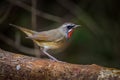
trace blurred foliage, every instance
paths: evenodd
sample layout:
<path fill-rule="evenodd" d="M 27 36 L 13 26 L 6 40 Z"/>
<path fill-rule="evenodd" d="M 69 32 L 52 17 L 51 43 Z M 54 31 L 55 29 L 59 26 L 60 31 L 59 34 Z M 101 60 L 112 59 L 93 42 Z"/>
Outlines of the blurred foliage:
<path fill-rule="evenodd" d="M 53 55 L 57 57 L 61 60 L 68 62 L 82 64 L 97 64 L 110 67 L 115 67 L 120 68 L 120 39 L 119 34 L 120 36 L 120 15 L 119 8 L 120 8 L 119 4 L 119 0 L 68 0 L 35 0 L 33 1 L 37 1 L 36 8 L 40 12 L 37 14 L 37 18 L 36 23 L 37 24 L 36 29 L 38 31 L 46 30 L 50 29 L 55 28 L 65 22 L 72 22 L 78 24 L 82 25 L 81 26 L 78 30 L 76 30 L 72 37 L 70 46 L 64 51 L 59 54 L 57 54 Z M 32 2 L 29 0 L 1 0 L 0 3 L 0 48 L 2 48 L 9 51 L 22 52 L 17 45 L 17 40 L 21 44 L 29 48 L 33 48 L 33 44 L 31 40 L 27 39 L 25 39 L 25 35 L 23 33 L 16 29 L 8 25 L 10 23 L 26 27 L 30 29 L 33 29 L 31 19 L 32 14 L 31 12 Z M 14 40 L 13 41 L 13 45 L 9 45 L 11 44 L 8 39 Z"/>

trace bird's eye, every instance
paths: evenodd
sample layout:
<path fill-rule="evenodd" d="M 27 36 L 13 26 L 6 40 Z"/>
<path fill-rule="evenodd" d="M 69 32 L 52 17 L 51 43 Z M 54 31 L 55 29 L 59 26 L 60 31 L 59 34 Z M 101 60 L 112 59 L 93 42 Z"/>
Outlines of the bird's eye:
<path fill-rule="evenodd" d="M 69 26 L 67 26 L 67 28 L 68 30 L 73 28 L 75 26 L 71 25 Z"/>

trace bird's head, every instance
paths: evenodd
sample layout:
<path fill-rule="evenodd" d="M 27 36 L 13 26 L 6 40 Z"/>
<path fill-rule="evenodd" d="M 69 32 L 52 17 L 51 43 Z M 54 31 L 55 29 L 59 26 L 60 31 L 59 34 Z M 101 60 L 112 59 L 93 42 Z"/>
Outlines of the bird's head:
<path fill-rule="evenodd" d="M 68 39 L 72 36 L 74 29 L 78 27 L 79 26 L 81 25 L 77 25 L 72 23 L 64 23 L 60 28 L 65 37 Z"/>

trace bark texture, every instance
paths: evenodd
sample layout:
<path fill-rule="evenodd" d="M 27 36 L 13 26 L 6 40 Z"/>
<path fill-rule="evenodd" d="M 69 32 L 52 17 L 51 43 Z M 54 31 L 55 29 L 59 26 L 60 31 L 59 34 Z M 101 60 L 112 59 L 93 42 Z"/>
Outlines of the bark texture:
<path fill-rule="evenodd" d="M 108 68 L 100 66 L 94 64 L 90 65 L 82 65 L 72 64 L 64 62 L 57 62 L 50 60 L 40 59 L 23 55 L 17 54 L 10 52 L 5 51 L 1 49 L 0 50 L 0 80 L 120 80 L 120 70 L 119 70 L 112 68 Z"/>

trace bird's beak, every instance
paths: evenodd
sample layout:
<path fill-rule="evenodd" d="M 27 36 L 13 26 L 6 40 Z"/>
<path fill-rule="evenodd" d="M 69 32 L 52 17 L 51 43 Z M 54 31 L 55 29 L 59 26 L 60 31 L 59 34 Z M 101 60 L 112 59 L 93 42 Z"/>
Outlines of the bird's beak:
<path fill-rule="evenodd" d="M 81 25 L 75 25 L 74 29 L 75 28 L 76 28 L 80 26 Z"/>

